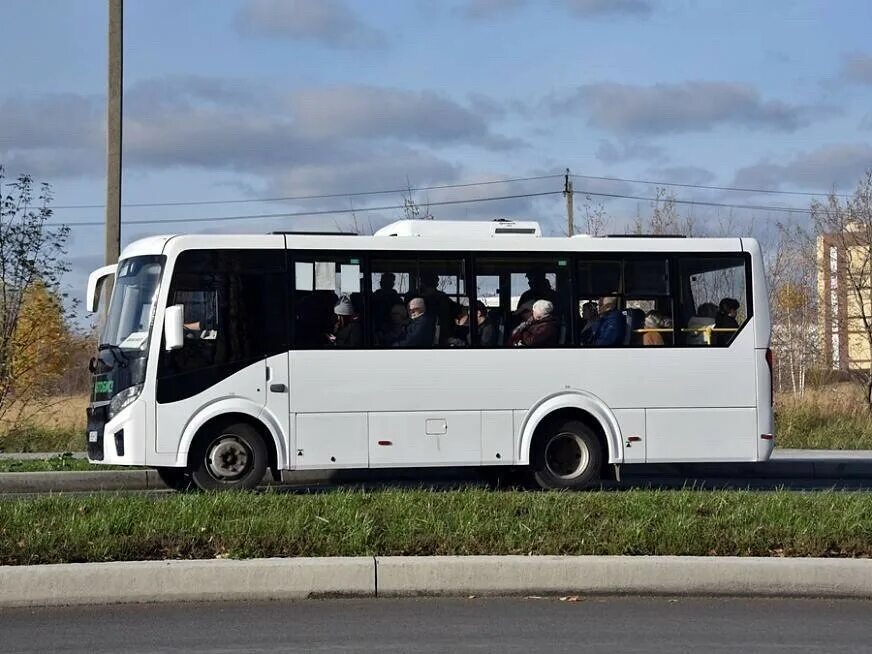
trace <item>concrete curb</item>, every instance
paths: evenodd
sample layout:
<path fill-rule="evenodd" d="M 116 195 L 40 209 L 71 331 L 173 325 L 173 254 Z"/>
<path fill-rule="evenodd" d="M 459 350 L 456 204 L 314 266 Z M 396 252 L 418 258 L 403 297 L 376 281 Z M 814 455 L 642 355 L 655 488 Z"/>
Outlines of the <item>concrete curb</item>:
<path fill-rule="evenodd" d="M 231 600 L 295 599 L 324 596 L 375 596 L 374 562 L 370 557 L 354 558 L 313 558 L 236 560 L 157 561 L 66 564 L 37 566 L 0 566 L 0 607 Z"/>
<path fill-rule="evenodd" d="M 755 596 L 853 598 L 872 598 L 872 560 L 715 557 L 476 556 L 470 557 L 357 557 L 233 560 L 149 561 L 0 567 L 0 607 L 172 602 L 187 601 L 299 599 L 328 596 L 381 597 L 426 596 L 601 595 Z"/>
<path fill-rule="evenodd" d="M 28 493 L 137 490 L 166 489 L 154 470 L 106 470 L 108 471 L 48 472 L 22 472 L 0 473 L 0 493 Z"/>
<path fill-rule="evenodd" d="M 738 596 L 872 597 L 872 561 L 845 559 L 790 559 L 768 558 L 656 556 L 652 557 L 592 556 L 565 557 L 561 556 L 475 556 L 471 557 L 377 557 L 378 596 L 441 595 L 599 594 Z"/>

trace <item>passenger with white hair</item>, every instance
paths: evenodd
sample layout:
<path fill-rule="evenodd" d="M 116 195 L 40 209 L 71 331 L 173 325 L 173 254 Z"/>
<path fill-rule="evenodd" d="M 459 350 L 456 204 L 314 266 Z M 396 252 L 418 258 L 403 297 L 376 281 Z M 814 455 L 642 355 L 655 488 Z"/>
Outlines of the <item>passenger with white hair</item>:
<path fill-rule="evenodd" d="M 511 342 L 513 346 L 526 347 L 545 347 L 558 345 L 559 339 L 559 324 L 554 314 L 554 304 L 547 300 L 538 300 L 533 304 L 531 317 L 516 328 L 512 333 Z"/>
<path fill-rule="evenodd" d="M 401 337 L 393 343 L 393 347 L 413 348 L 418 347 L 430 347 L 434 346 L 435 326 L 435 319 L 428 310 L 424 298 L 416 297 L 409 300 L 408 305 L 409 320 Z"/>

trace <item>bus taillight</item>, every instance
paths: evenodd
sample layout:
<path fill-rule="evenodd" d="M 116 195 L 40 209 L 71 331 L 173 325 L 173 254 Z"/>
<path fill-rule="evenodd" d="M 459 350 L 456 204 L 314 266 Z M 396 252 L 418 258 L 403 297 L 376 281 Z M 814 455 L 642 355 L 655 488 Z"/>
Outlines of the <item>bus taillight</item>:
<path fill-rule="evenodd" d="M 767 362 L 770 374 L 770 405 L 774 405 L 774 357 L 771 348 L 767 348 L 765 357 Z"/>

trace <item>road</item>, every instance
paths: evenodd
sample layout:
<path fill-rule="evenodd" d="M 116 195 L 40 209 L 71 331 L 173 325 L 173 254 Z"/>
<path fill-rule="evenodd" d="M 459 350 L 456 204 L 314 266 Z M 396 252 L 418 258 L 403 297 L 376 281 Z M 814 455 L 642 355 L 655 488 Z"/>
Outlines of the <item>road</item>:
<path fill-rule="evenodd" d="M 135 654 L 141 652 L 400 652 L 407 653 L 496 652 L 503 654 L 543 652 L 643 652 L 682 653 L 849 652 L 868 651 L 872 627 L 869 620 L 872 602 L 846 601 L 754 599 L 580 598 L 577 602 L 530 598 L 526 599 L 427 599 L 311 600 L 295 602 L 233 604 L 229 603 L 25 609 L 0 609 L 0 649 L 6 654 L 17 652 L 74 652 Z"/>

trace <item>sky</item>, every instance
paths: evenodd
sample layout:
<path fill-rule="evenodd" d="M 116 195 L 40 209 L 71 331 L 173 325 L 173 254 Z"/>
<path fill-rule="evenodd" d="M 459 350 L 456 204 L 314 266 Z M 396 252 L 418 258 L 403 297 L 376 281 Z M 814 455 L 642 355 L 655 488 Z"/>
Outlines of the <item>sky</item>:
<path fill-rule="evenodd" d="M 610 231 L 622 232 L 635 216 L 648 214 L 659 187 L 674 195 L 703 226 L 763 235 L 776 221 L 803 217 L 765 207 L 808 207 L 812 193 L 849 192 L 872 163 L 872 3 L 862 0 L 670 0 L 185 0 L 125 0 L 122 244 L 147 235 L 186 232 L 266 232 L 274 230 L 369 230 L 405 216 L 401 207 L 405 195 L 438 219 L 516 218 L 540 221 L 546 233 L 560 233 L 564 225 L 563 172 L 572 172 L 578 224 L 586 204 L 606 210 Z M 88 271 L 102 265 L 105 186 L 105 99 L 107 75 L 107 0 L 4 0 L 0 44 L 0 160 L 8 178 L 24 172 L 54 187 L 54 220 L 72 225 L 69 285 L 82 287 Z M 667 184 L 737 187 L 754 192 L 671 186 Z"/>

